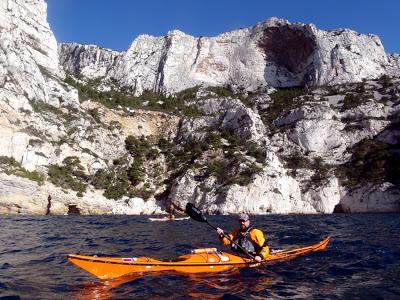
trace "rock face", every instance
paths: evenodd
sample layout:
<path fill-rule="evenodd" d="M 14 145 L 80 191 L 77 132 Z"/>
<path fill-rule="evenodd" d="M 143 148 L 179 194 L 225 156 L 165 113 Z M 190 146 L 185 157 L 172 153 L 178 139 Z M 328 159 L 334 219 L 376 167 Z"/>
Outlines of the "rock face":
<path fill-rule="evenodd" d="M 400 62 L 398 54 L 386 55 L 378 36 L 362 35 L 350 30 L 322 31 L 313 25 L 297 24 L 274 18 L 250 28 L 236 30 L 213 37 L 195 38 L 177 30 L 171 31 L 164 37 L 138 36 L 126 52 L 118 52 L 93 45 L 57 44 L 46 20 L 46 3 L 42 0 L 8 0 L 0 2 L 0 213 L 51 214 L 65 214 L 74 211 L 84 214 L 142 214 L 165 213 L 171 203 L 182 207 L 190 201 L 209 213 L 230 213 L 247 212 L 253 214 L 281 213 L 384 212 L 400 211 L 400 159 L 398 153 L 400 130 Z M 147 90 L 170 95 L 158 98 Z M 299 87 L 303 89 L 279 90 L 279 87 Z M 66 76 L 65 71 L 75 75 L 76 81 Z"/>
<path fill-rule="evenodd" d="M 0 8 L 0 96 L 0 100 L 7 103 L 15 109 L 30 109 L 29 101 L 41 101 L 55 105 L 60 106 L 60 96 L 63 100 L 62 105 L 78 106 L 77 94 L 68 87 L 60 83 L 63 73 L 58 64 L 57 42 L 46 20 L 46 4 L 42 1 L 32 1 L 28 4 L 23 1 L 13 0 L 1 1 Z"/>
<path fill-rule="evenodd" d="M 201 140 L 204 135 L 203 129 L 210 126 L 214 127 L 221 131 L 228 130 L 244 139 L 264 145 L 267 139 L 266 135 L 267 131 L 259 115 L 255 113 L 252 109 L 248 108 L 238 99 L 225 98 L 208 98 L 210 99 L 200 100 L 195 104 L 205 113 L 205 117 L 191 118 L 183 120 L 182 125 L 179 132 L 179 136 L 181 140 L 196 139 Z"/>
<path fill-rule="evenodd" d="M 82 198 L 78 197 L 73 193 L 67 193 L 67 194 L 52 184 L 48 184 L 41 186 L 29 180 L 11 175 L 11 177 L 0 173 L 0 214 L 33 214 L 42 215 L 46 214 L 63 215 L 67 215 L 71 206 L 75 207 L 80 213 L 85 215 L 92 214 L 141 214 L 139 213 L 149 214 L 162 213 L 162 208 L 157 204 L 155 200 L 148 201 L 138 198 L 133 198 L 126 201 L 117 201 L 104 198 L 100 193 L 91 191 L 87 192 Z"/>
<path fill-rule="evenodd" d="M 392 55 L 388 55 L 388 59 L 389 65 L 387 69 L 388 71 L 388 75 L 398 77 L 400 76 L 400 55 L 398 54 L 390 54 Z"/>
<path fill-rule="evenodd" d="M 164 37 L 155 37 L 144 35 L 138 37 L 126 52 L 118 54 L 112 51 L 93 46 L 87 46 L 72 44 L 61 44 L 59 52 L 67 70 L 80 73 L 91 78 L 105 76 L 104 69 L 109 71 L 107 77 L 115 79 L 122 85 L 129 87 L 139 96 L 145 89 L 168 93 L 173 93 L 198 85 L 235 86 L 248 91 L 253 91 L 268 86 L 279 87 L 302 86 L 329 85 L 351 82 L 358 82 L 366 78 L 375 78 L 387 73 L 393 74 L 399 68 L 395 56 L 387 56 L 378 36 L 362 35 L 350 30 L 325 31 L 317 29 L 314 25 L 292 24 L 284 20 L 272 18 L 251 28 L 242 29 L 224 33 L 215 37 L 204 37 L 196 38 L 177 30 L 171 31 Z"/>
<path fill-rule="evenodd" d="M 90 174 L 104 167 L 116 157 L 125 153 L 123 137 L 133 133 L 140 135 L 174 134 L 174 120 L 166 124 L 165 119 L 169 120 L 169 115 L 146 112 L 142 123 L 141 130 L 137 131 L 137 124 L 129 124 L 129 116 L 120 111 L 107 113 L 108 109 L 103 108 L 104 126 L 96 121 L 87 113 L 92 107 L 80 106 L 77 90 L 65 83 L 64 69 L 60 66 L 57 42 L 46 20 L 46 3 L 41 0 L 24 1 L 14 0 L 0 2 L 0 156 L 3 160 L 1 164 L 0 193 L 0 213 L 19 213 L 46 214 L 49 194 L 53 200 L 49 210 L 51 214 L 67 214 L 69 205 L 75 205 L 83 214 L 126 213 L 152 213 L 160 211 L 160 205 L 153 200 L 145 203 L 141 200 L 117 201 L 107 199 L 98 191 L 88 192 L 82 197 L 77 197 L 74 191 L 67 192 L 61 188 L 48 182 L 49 178 L 42 185 L 19 174 L 22 167 L 25 173 L 36 170 L 45 175 L 50 164 L 61 165 L 63 160 L 68 157 L 79 157 L 83 169 Z M 100 62 L 107 66 L 118 56 L 113 51 L 98 52 L 95 70 L 81 68 L 72 70 L 81 72 L 88 76 L 92 73 L 107 72 L 99 66 Z M 112 122 L 119 124 L 117 120 L 123 122 L 116 128 L 107 128 Z M 150 125 L 143 124 L 146 118 L 151 120 Z M 4 158 L 11 158 L 15 161 L 4 162 Z M 139 111 L 134 118 L 141 119 Z M 76 53 L 83 52 L 77 46 Z"/>
<path fill-rule="evenodd" d="M 201 170 L 191 170 L 176 181 L 171 190 L 170 199 L 183 207 L 188 201 L 196 204 L 209 212 L 222 214 L 239 212 L 256 213 L 330 213 L 334 211 L 355 212 L 378 212 L 399 211 L 400 195 L 399 185 L 388 182 L 379 183 L 365 182 L 355 187 L 349 187 L 339 170 L 350 162 L 358 159 L 357 163 L 349 171 L 356 174 L 364 168 L 368 155 L 377 156 L 372 160 L 379 160 L 380 155 L 394 155 L 394 164 L 398 164 L 399 158 L 395 149 L 382 153 L 366 154 L 369 148 L 357 148 L 365 141 L 373 141 L 370 147 L 383 147 L 382 140 L 388 148 L 398 146 L 400 133 L 398 127 L 400 107 L 400 82 L 397 78 L 393 86 L 384 89 L 378 81 L 366 81 L 361 89 L 356 85 L 337 87 L 329 92 L 336 95 L 325 96 L 327 91 L 323 89 L 316 89 L 311 96 L 299 96 L 297 108 L 280 111 L 280 117 L 273 121 L 278 130 L 267 136 L 268 128 L 244 125 L 239 128 L 252 134 L 244 135 L 248 141 L 260 141 L 268 151 L 265 167 L 262 172 L 254 176 L 252 182 L 246 186 L 236 185 L 227 186 L 219 190 L 215 190 L 215 179 L 208 179 L 204 182 L 197 181 Z M 213 117 L 196 118 L 189 123 L 183 123 L 181 135 L 190 139 L 203 128 L 209 126 L 219 127 L 222 122 L 217 111 L 223 116 L 229 115 L 222 101 L 209 99 L 197 102 Z M 365 168 L 364 179 L 374 175 L 368 174 L 373 166 Z M 387 91 L 392 91 L 393 96 L 390 101 L 386 101 Z M 250 113 L 246 120 L 256 120 L 260 117 L 252 117 Z M 359 98 L 349 98 L 356 91 Z M 227 123 L 237 124 L 239 118 Z M 347 100 L 360 101 L 357 105 Z M 256 136 L 264 136 L 261 141 Z M 229 129 L 235 131 L 235 125 Z M 236 131 L 239 136 L 242 131 Z M 229 103 L 233 106 L 232 98 Z M 341 96 L 342 92 L 348 96 Z M 383 179 L 384 173 L 379 177 Z"/>
<path fill-rule="evenodd" d="M 72 43 L 74 44 L 60 44 L 58 48 L 58 52 L 60 59 L 60 63 L 66 71 L 76 74 L 80 74 L 88 78 L 104 77 L 116 63 L 117 59 L 122 55 L 119 52 L 108 49 L 101 48 L 95 45 L 83 45 Z"/>
<path fill-rule="evenodd" d="M 399 189 L 389 183 L 383 183 L 385 184 L 377 185 L 369 184 L 361 188 L 356 189 L 351 191 L 348 191 L 343 195 L 339 205 L 338 204 L 338 209 L 344 212 L 350 212 L 354 211 L 361 212 L 385 212 L 398 211 L 400 210 L 399 193 Z"/>

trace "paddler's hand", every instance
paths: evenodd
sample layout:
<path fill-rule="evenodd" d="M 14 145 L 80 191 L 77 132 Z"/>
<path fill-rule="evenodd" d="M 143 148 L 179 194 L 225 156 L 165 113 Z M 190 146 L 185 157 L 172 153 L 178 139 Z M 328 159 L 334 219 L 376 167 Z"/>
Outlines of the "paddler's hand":
<path fill-rule="evenodd" d="M 262 258 L 259 256 L 255 256 L 254 259 L 255 261 L 260 262 L 262 261 Z"/>
<path fill-rule="evenodd" d="M 221 238 L 224 237 L 224 230 L 220 228 L 217 228 L 217 232 L 218 234 Z"/>

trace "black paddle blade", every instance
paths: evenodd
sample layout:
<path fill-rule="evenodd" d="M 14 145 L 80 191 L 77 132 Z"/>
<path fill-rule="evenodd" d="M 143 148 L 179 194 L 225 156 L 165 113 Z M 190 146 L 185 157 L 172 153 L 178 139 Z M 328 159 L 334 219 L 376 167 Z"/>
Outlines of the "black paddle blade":
<path fill-rule="evenodd" d="M 193 205 L 192 203 L 188 202 L 186 205 L 185 211 L 187 215 L 188 215 L 193 219 L 200 222 L 207 222 L 207 221 L 206 217 L 204 217 L 200 210 Z"/>

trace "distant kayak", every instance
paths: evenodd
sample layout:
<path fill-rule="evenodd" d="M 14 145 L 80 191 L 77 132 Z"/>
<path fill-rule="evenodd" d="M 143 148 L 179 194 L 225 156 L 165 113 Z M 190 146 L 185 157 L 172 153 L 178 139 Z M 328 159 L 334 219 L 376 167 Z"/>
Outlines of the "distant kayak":
<path fill-rule="evenodd" d="M 184 217 L 174 218 L 172 219 L 168 217 L 165 217 L 161 218 L 147 218 L 151 221 L 177 221 L 190 219 L 190 217 Z"/>
<path fill-rule="evenodd" d="M 236 268 L 255 266 L 260 265 L 253 260 L 228 253 L 219 251 L 215 248 L 194 249 L 192 253 L 184 255 L 173 261 L 162 261 L 147 257 L 127 257 L 123 258 L 111 257 L 86 256 L 77 254 L 72 254 L 68 255 L 69 261 L 91 274 L 101 279 L 107 280 L 130 274 L 142 274 L 146 272 L 175 271 L 185 273 L 213 273 L 220 272 Z M 288 260 L 305 254 L 326 249 L 329 243 L 331 238 L 328 237 L 323 240 L 315 244 L 309 246 L 272 252 L 263 263 Z"/>

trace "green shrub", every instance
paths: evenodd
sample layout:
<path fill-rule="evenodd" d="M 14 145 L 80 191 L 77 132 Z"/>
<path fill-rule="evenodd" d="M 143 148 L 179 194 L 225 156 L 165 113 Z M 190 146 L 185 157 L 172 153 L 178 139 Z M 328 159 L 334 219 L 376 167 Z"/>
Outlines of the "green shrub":
<path fill-rule="evenodd" d="M 316 185 L 320 185 L 328 179 L 329 172 L 331 168 L 332 167 L 324 163 L 322 158 L 320 157 L 315 157 L 311 167 L 315 172 L 310 179 L 310 183 Z"/>
<path fill-rule="evenodd" d="M 77 81 L 70 76 L 67 76 L 65 80 L 66 83 L 75 87 L 78 91 L 80 102 L 83 102 L 90 99 L 90 100 L 98 102 L 109 108 L 116 108 L 119 106 L 133 108 L 142 108 L 166 112 L 180 115 L 191 116 L 198 116 L 203 114 L 194 105 L 187 105 L 185 101 L 189 99 L 195 98 L 198 87 L 188 89 L 174 95 L 169 96 L 149 90 L 145 90 L 140 96 L 133 96 L 131 90 L 126 87 L 120 87 L 117 82 L 113 81 L 114 88 L 109 91 L 101 91 L 97 89 L 102 79 L 90 80 L 86 83 L 82 83 Z"/>
<path fill-rule="evenodd" d="M 121 130 L 122 128 L 121 123 L 117 121 L 111 121 L 108 127 L 109 130 L 111 131 L 117 129 L 117 130 Z"/>
<path fill-rule="evenodd" d="M 194 86 L 196 87 L 186 89 L 176 94 L 176 98 L 180 99 L 181 100 L 190 100 L 195 99 L 197 93 L 200 87 L 201 86 Z"/>
<path fill-rule="evenodd" d="M 262 163 L 265 161 L 266 157 L 266 151 L 256 143 L 252 142 L 246 142 L 245 145 L 246 154 L 255 158 L 257 162 Z"/>
<path fill-rule="evenodd" d="M 391 86 L 392 84 L 391 80 L 389 76 L 385 74 L 384 74 L 377 80 L 379 81 L 377 82 L 381 84 L 383 88 L 387 88 Z"/>
<path fill-rule="evenodd" d="M 208 133 L 205 139 L 204 143 L 210 146 L 215 149 L 221 148 L 222 144 L 221 140 L 221 136 L 219 133 L 215 132 L 212 132 Z"/>
<path fill-rule="evenodd" d="M 241 162 L 237 161 L 221 160 L 213 160 L 213 161 L 206 163 L 208 176 L 209 175 L 215 176 L 219 185 L 223 186 L 227 185 L 238 184 L 244 186 L 250 184 L 253 180 L 253 175 L 257 174 L 262 171 L 262 168 L 257 166 L 256 164 L 252 164 L 248 166 L 240 167 Z"/>
<path fill-rule="evenodd" d="M 133 185 L 136 185 L 143 180 L 144 172 L 143 166 L 143 162 L 140 158 L 136 158 L 138 159 L 135 159 L 131 166 L 128 170 L 127 172 L 129 180 Z"/>
<path fill-rule="evenodd" d="M 356 85 L 355 92 L 360 93 L 362 94 L 366 92 L 365 85 L 364 83 L 357 83 Z"/>
<path fill-rule="evenodd" d="M 262 170 L 262 168 L 253 163 L 252 165 L 247 166 L 240 171 L 238 175 L 232 177 L 232 183 L 234 183 L 238 184 L 242 186 L 246 186 L 252 182 L 253 180 L 253 176 L 260 173 Z"/>
<path fill-rule="evenodd" d="M 221 133 L 222 138 L 226 139 L 229 143 L 232 148 L 238 146 L 238 147 L 246 143 L 239 135 L 230 131 L 231 130 L 223 129 Z"/>
<path fill-rule="evenodd" d="M 78 157 L 74 156 L 69 156 L 64 159 L 62 163 L 64 164 L 65 168 L 72 171 L 75 170 L 83 170 L 83 168 L 80 163 L 80 159 Z"/>
<path fill-rule="evenodd" d="M 125 147 L 132 156 L 137 157 L 142 157 L 146 155 L 151 147 L 151 145 L 146 139 L 143 135 L 139 138 L 137 138 L 131 135 L 129 135 L 125 140 Z"/>
<path fill-rule="evenodd" d="M 364 98 L 362 94 L 347 93 L 344 98 L 343 103 L 342 109 L 346 110 L 349 109 L 357 107 L 364 103 L 366 99 Z"/>
<path fill-rule="evenodd" d="M 49 112 L 53 113 L 57 115 L 61 115 L 65 114 L 60 109 L 49 104 L 39 100 L 40 101 L 35 101 L 30 103 L 34 111 L 37 112 L 42 113 L 46 111 Z"/>
<path fill-rule="evenodd" d="M 149 148 L 146 154 L 146 159 L 150 160 L 154 160 L 158 157 L 159 153 L 159 151 L 155 148 L 151 147 L 150 150 Z"/>
<path fill-rule="evenodd" d="M 87 184 L 86 183 L 91 178 L 83 172 L 83 168 L 80 164 L 79 158 L 75 156 L 70 156 L 63 159 L 63 166 L 53 165 L 48 166 L 48 173 L 50 181 L 55 185 L 61 187 L 65 189 L 71 189 L 78 192 L 79 196 L 86 191 Z"/>
<path fill-rule="evenodd" d="M 220 97 L 234 97 L 235 95 L 229 87 L 215 86 L 210 86 L 205 89 L 214 93 Z"/>
<path fill-rule="evenodd" d="M 273 122 L 274 120 L 283 115 L 287 112 L 299 106 L 303 102 L 299 97 L 307 94 L 307 90 L 303 88 L 286 88 L 284 89 L 278 89 L 270 95 L 272 100 L 266 111 L 261 114 L 262 118 L 266 126 L 270 128 L 274 128 L 275 126 Z"/>
<path fill-rule="evenodd" d="M 301 153 L 294 153 L 293 155 L 281 157 L 284 161 L 285 165 L 286 168 L 294 170 L 299 169 L 305 168 L 309 169 L 311 168 L 311 164 L 309 160 L 310 159 L 308 159 L 300 154 Z"/>
<path fill-rule="evenodd" d="M 87 190 L 86 189 L 87 185 L 85 183 L 81 182 L 81 178 L 78 178 L 72 174 L 71 170 L 68 167 L 55 165 L 50 165 L 48 168 L 48 173 L 50 181 L 55 185 L 61 187 L 65 189 L 71 189 L 78 192 L 83 193 Z"/>
<path fill-rule="evenodd" d="M 159 148 L 160 148 L 162 152 L 168 151 L 169 149 L 173 147 L 173 144 L 171 143 L 166 139 L 162 137 L 161 137 L 158 142 L 157 144 Z"/>
<path fill-rule="evenodd" d="M 44 176 L 40 173 L 36 171 L 29 171 L 22 167 L 20 163 L 17 162 L 14 158 L 5 156 L 0 156 L 0 169 L 5 173 L 8 175 L 13 175 L 29 179 L 29 180 L 34 181 L 41 185 L 44 183 Z"/>
<path fill-rule="evenodd" d="M 109 199 L 119 199 L 124 196 L 132 196 L 133 191 L 135 190 L 134 185 L 138 184 L 138 183 L 143 181 L 144 171 L 142 167 L 142 161 L 140 158 L 136 158 L 134 162 L 128 168 L 128 162 L 126 157 L 121 157 L 113 161 L 113 166 L 109 170 L 99 169 L 94 175 L 89 178 L 89 182 L 97 189 L 104 189 L 104 196 Z"/>
<path fill-rule="evenodd" d="M 227 169 L 228 162 L 224 160 L 215 160 L 208 163 L 207 162 L 207 167 L 209 174 L 213 175 L 220 179 L 224 178 L 226 173 Z"/>
<path fill-rule="evenodd" d="M 146 188 L 141 188 L 143 189 L 133 189 L 130 193 L 130 197 L 139 197 L 145 200 L 148 200 L 154 193 L 154 191 L 150 189 Z"/>
<path fill-rule="evenodd" d="M 349 150 L 352 154 L 350 161 L 338 167 L 336 171 L 336 176 L 342 179 L 343 184 L 353 187 L 367 182 L 378 183 L 386 181 L 399 185 L 400 183 L 400 158 L 396 151 L 395 146 L 391 145 L 375 140 L 364 139 Z"/>
<path fill-rule="evenodd" d="M 90 181 L 91 184 L 97 189 L 106 189 L 113 181 L 115 177 L 113 173 L 114 172 L 107 171 L 103 169 L 100 169 L 96 171 L 96 172 L 92 177 Z"/>
<path fill-rule="evenodd" d="M 106 198 L 111 199 L 119 199 L 126 195 L 127 195 L 129 186 L 129 182 L 128 182 L 124 180 L 116 180 L 116 181 L 108 186 L 103 194 Z"/>
<path fill-rule="evenodd" d="M 94 108 L 92 109 L 91 109 L 88 111 L 90 116 L 92 116 L 95 121 L 99 123 L 101 123 L 100 115 L 99 110 L 98 108 Z"/>

